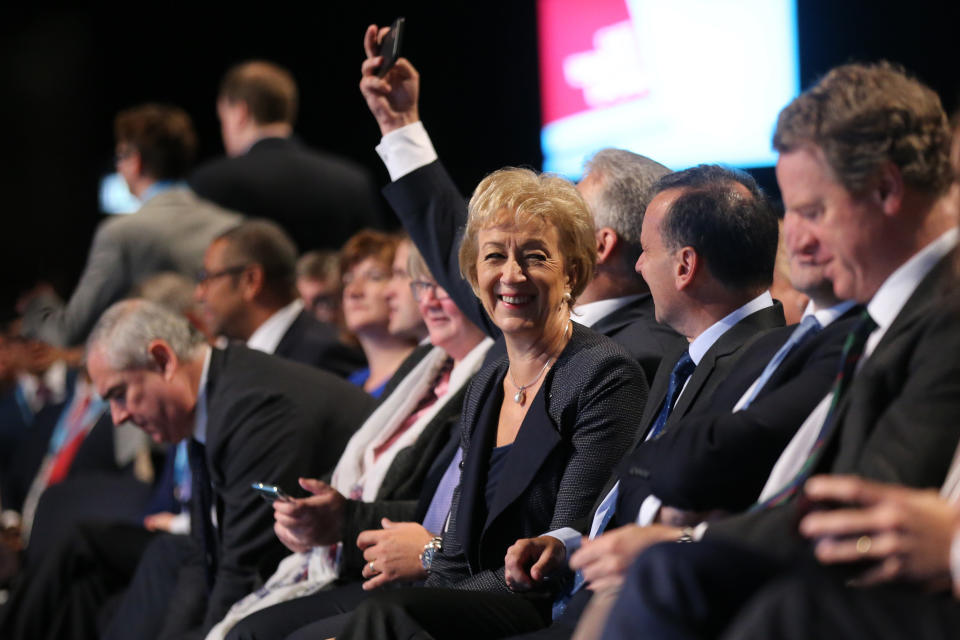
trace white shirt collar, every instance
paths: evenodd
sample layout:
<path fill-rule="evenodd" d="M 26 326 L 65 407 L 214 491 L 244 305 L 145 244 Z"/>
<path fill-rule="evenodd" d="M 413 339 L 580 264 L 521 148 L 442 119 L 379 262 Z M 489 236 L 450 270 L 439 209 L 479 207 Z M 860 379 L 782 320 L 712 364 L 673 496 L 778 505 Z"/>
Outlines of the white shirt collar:
<path fill-rule="evenodd" d="M 303 301 L 298 298 L 277 311 L 272 315 L 257 328 L 246 342 L 246 347 L 267 353 L 273 354 L 284 336 L 303 308 Z"/>
<path fill-rule="evenodd" d="M 195 411 L 195 424 L 193 436 L 200 444 L 205 444 L 207 429 L 207 389 L 209 370 L 212 354 L 212 348 L 208 346 L 204 345 L 203 349 L 205 350 L 204 361 L 199 382 L 197 400 Z"/>
<path fill-rule="evenodd" d="M 705 354 L 722 335 L 739 322 L 749 315 L 765 308 L 773 306 L 773 300 L 769 291 L 764 291 L 763 293 L 735 310 L 711 326 L 690 343 L 688 350 L 691 358 L 695 365 L 699 364 Z"/>
<path fill-rule="evenodd" d="M 881 334 L 885 333 L 902 309 L 907 300 L 938 261 L 957 245 L 958 233 L 957 228 L 952 228 L 933 241 L 895 270 L 883 283 L 867 305 L 870 316 L 877 324 Z"/>
<path fill-rule="evenodd" d="M 637 294 L 600 300 L 575 306 L 571 315 L 572 319 L 584 326 L 591 327 L 602 319 L 647 294 Z"/>
<path fill-rule="evenodd" d="M 843 301 L 829 308 L 814 310 L 814 305 L 813 301 L 808 302 L 807 306 L 803 314 L 803 319 L 810 315 L 815 316 L 821 327 L 825 328 L 845 313 L 857 303 L 854 301 L 850 300 L 848 301 Z"/>

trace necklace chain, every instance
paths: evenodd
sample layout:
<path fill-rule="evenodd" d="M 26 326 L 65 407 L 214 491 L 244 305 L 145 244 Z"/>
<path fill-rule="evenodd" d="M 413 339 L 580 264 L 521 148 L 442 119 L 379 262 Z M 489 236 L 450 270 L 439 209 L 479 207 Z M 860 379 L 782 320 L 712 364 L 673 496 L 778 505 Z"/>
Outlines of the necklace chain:
<path fill-rule="evenodd" d="M 548 358 L 548 359 L 536 376 L 529 383 L 522 385 L 517 383 L 511 370 L 509 373 L 510 381 L 517 390 L 512 399 L 518 404 L 524 404 L 526 399 L 526 389 L 537 383 L 546 370 L 554 360 L 554 358 Z M 572 324 L 568 321 L 567 327 L 565 329 L 564 333 L 572 329 Z"/>

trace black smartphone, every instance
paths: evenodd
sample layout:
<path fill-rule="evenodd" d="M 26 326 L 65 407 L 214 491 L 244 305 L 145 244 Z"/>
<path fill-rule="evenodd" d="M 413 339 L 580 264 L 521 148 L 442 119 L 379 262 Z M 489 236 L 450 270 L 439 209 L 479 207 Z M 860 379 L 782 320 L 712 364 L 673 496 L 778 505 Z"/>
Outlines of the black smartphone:
<path fill-rule="evenodd" d="M 381 78 L 385 76 L 396 62 L 401 56 L 401 45 L 403 36 L 405 21 L 405 17 L 398 17 L 392 24 L 389 30 L 380 45 L 379 55 L 383 56 L 383 61 L 377 70 L 377 76 Z"/>
<path fill-rule="evenodd" d="M 255 491 L 259 493 L 262 498 L 268 502 L 272 502 L 277 500 L 284 501 L 291 501 L 292 497 L 287 494 L 281 489 L 275 485 L 259 482 L 255 482 L 251 484 L 251 488 Z"/>

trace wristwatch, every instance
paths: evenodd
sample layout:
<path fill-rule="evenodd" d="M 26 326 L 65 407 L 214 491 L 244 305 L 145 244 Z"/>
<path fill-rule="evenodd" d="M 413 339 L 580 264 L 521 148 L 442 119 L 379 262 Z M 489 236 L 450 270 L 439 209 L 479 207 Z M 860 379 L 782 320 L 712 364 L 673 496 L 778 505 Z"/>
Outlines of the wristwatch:
<path fill-rule="evenodd" d="M 682 543 L 690 543 L 695 542 L 694 533 L 695 533 L 695 529 L 691 527 L 684 527 L 681 531 L 680 537 L 675 542 Z"/>
<path fill-rule="evenodd" d="M 435 554 L 441 550 L 442 538 L 441 536 L 436 536 L 429 541 L 424 547 L 422 552 L 419 556 L 422 568 L 429 573 Z"/>

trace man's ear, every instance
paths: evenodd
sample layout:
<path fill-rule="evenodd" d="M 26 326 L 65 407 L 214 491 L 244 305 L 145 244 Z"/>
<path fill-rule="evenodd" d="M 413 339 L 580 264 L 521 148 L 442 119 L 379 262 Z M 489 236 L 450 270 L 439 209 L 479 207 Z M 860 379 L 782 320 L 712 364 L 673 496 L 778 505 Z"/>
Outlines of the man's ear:
<path fill-rule="evenodd" d="M 152 362 L 152 368 L 156 371 L 161 374 L 164 379 L 169 381 L 173 376 L 178 366 L 178 359 L 174 351 L 166 341 L 159 339 L 155 339 L 150 342 L 146 348 Z"/>
<path fill-rule="evenodd" d="M 265 273 L 263 267 L 258 264 L 251 264 L 239 275 L 239 285 L 241 288 L 241 293 L 244 300 L 248 302 L 253 300 L 263 289 L 265 282 Z"/>
<path fill-rule="evenodd" d="M 602 227 L 596 231 L 595 235 L 597 248 L 597 264 L 603 264 L 609 261 L 611 256 L 619 245 L 620 241 L 619 237 L 616 231 L 609 227 Z"/>
<path fill-rule="evenodd" d="M 900 168 L 891 162 L 887 162 L 882 165 L 877 174 L 873 186 L 873 194 L 886 216 L 896 215 L 901 209 L 905 186 Z"/>
<path fill-rule="evenodd" d="M 699 257 L 693 247 L 685 246 L 677 250 L 674 257 L 675 261 L 674 265 L 675 271 L 675 284 L 678 291 L 681 291 L 691 285 L 701 266 Z"/>

